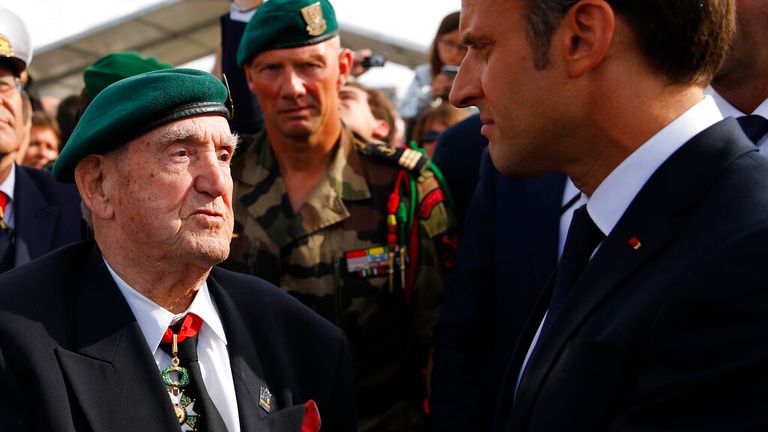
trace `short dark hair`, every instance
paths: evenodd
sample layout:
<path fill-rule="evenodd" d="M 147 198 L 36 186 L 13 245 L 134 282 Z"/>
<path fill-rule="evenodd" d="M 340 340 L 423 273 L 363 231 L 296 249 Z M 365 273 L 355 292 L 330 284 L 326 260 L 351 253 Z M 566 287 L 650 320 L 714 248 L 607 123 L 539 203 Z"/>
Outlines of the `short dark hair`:
<path fill-rule="evenodd" d="M 606 0 L 618 16 L 624 18 L 633 31 L 641 51 L 651 67 L 668 78 L 674 84 L 693 84 L 706 85 L 716 73 L 725 57 L 735 26 L 735 6 L 732 0 Z M 535 54 L 534 65 L 537 69 L 543 69 L 549 64 L 548 53 L 554 29 L 570 8 L 578 2 L 574 0 L 524 0 L 524 19 L 527 25 L 528 38 Z"/>
<path fill-rule="evenodd" d="M 429 54 L 429 60 L 431 76 L 433 77 L 439 74 L 444 63 L 440 59 L 438 50 L 439 40 L 442 35 L 456 31 L 459 29 L 460 19 L 460 11 L 451 13 L 444 17 L 439 26 L 435 36 L 433 39 Z"/>

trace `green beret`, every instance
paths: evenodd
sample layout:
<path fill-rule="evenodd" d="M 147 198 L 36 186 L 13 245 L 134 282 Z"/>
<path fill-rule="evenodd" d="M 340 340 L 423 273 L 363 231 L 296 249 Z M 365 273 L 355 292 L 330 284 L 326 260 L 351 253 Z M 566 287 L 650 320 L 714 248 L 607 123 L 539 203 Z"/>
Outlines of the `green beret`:
<path fill-rule="evenodd" d="M 173 121 L 205 114 L 218 114 L 230 119 L 232 106 L 227 87 L 214 76 L 206 72 L 190 69 L 166 69 L 138 75 L 121 80 L 109 86 L 97 95 L 85 111 L 53 167 L 53 177 L 62 182 L 73 182 L 75 166 L 85 157 L 92 154 L 105 154 L 125 144 L 136 137 Z"/>
<path fill-rule="evenodd" d="M 333 6 L 326 0 L 269 0 L 258 7 L 245 29 L 238 49 L 237 58 L 238 65 L 242 67 L 260 53 L 269 50 L 292 48 L 316 44 L 334 37 L 338 32 L 338 27 Z"/>
<path fill-rule="evenodd" d="M 136 52 L 118 52 L 108 54 L 100 58 L 92 65 L 87 68 L 84 72 L 84 76 L 85 86 L 89 96 L 93 98 L 105 88 L 115 82 L 122 79 L 150 71 L 172 68 L 172 65 L 160 62 L 154 57 L 150 57 L 144 58 Z"/>

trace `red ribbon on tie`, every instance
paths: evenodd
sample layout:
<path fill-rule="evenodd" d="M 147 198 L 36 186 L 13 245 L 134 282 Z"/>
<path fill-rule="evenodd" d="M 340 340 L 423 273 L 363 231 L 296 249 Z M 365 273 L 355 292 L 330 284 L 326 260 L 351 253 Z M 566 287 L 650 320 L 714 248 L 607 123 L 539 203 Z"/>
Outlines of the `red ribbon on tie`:
<path fill-rule="evenodd" d="M 177 342 L 181 342 L 187 338 L 195 336 L 199 331 L 203 323 L 203 319 L 194 314 L 190 313 L 185 316 L 180 329 L 177 335 Z M 161 342 L 169 344 L 173 342 L 173 332 L 171 328 L 167 328 L 164 334 Z"/>

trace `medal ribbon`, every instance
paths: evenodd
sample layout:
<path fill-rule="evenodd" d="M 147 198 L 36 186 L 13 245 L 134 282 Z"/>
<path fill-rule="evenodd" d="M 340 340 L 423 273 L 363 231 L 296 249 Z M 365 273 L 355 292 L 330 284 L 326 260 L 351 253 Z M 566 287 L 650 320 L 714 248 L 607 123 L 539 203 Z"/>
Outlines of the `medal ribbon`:
<path fill-rule="evenodd" d="M 181 342 L 187 338 L 195 336 L 199 331 L 202 325 L 203 319 L 194 314 L 190 313 L 184 317 L 180 330 L 177 335 L 177 342 Z M 173 341 L 173 332 L 170 327 L 166 329 L 161 342 L 171 344 Z"/>

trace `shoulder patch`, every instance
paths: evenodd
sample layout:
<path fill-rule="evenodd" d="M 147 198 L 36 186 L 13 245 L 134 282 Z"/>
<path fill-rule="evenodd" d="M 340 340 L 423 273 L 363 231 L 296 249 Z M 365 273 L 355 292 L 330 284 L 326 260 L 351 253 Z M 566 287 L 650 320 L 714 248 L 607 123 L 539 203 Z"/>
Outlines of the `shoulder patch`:
<path fill-rule="evenodd" d="M 412 172 L 419 172 L 428 164 L 428 158 L 419 152 L 406 147 L 393 147 L 383 144 L 367 142 L 358 146 L 359 151 L 363 154 L 387 161 L 396 164 L 405 169 Z"/>

